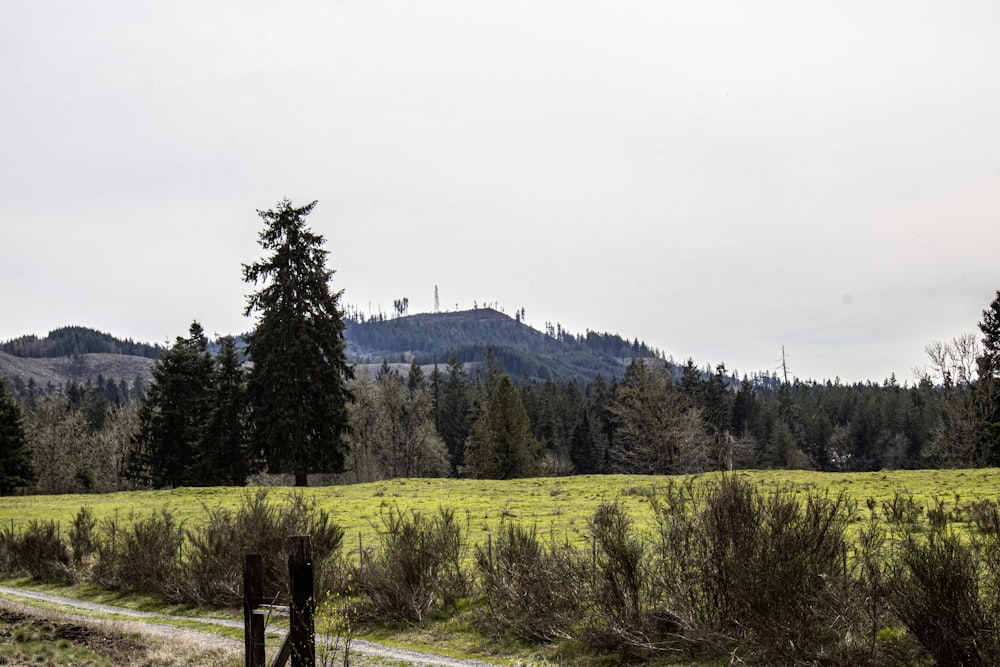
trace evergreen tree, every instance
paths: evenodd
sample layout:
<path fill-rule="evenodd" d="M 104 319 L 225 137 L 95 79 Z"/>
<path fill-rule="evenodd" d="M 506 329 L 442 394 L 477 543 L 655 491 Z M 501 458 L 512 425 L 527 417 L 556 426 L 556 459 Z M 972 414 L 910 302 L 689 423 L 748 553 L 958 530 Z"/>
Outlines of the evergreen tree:
<path fill-rule="evenodd" d="M 210 415 L 199 448 L 198 462 L 200 479 L 204 483 L 241 486 L 245 484 L 247 475 L 254 466 L 247 449 L 246 424 L 248 415 L 245 374 L 233 338 L 228 336 L 221 339 L 219 351 L 215 358 L 212 380 Z"/>
<path fill-rule="evenodd" d="M 263 286 L 249 296 L 245 314 L 259 313 L 256 329 L 248 339 L 248 352 L 253 364 L 247 384 L 252 407 L 250 436 L 254 451 L 259 452 L 271 473 L 294 473 L 296 486 L 306 486 L 308 472 L 342 472 L 346 446 L 344 436 L 348 426 L 348 407 L 351 397 L 348 381 L 353 378 L 353 369 L 346 361 L 343 314 L 338 303 L 343 292 L 331 290 L 330 281 L 334 272 L 326 268 L 327 251 L 323 249 L 324 238 L 310 231 L 304 221 L 317 202 L 296 209 L 287 199 L 280 201 L 276 210 L 258 211 L 266 226 L 259 236 L 260 247 L 271 254 L 262 261 L 244 266 L 244 281 Z"/>
<path fill-rule="evenodd" d="M 453 469 L 457 471 L 464 465 L 465 441 L 469 434 L 471 401 L 469 396 L 468 379 L 461 362 L 453 355 L 449 361 L 447 368 L 448 378 L 441 388 L 441 396 L 438 402 L 437 415 L 438 421 L 437 425 L 438 431 L 447 446 Z"/>
<path fill-rule="evenodd" d="M 982 352 L 977 361 L 978 379 L 975 389 L 977 397 L 977 415 L 979 424 L 978 435 L 982 444 L 983 458 L 991 465 L 1000 465 L 1000 289 L 989 308 L 983 311 L 983 318 L 979 324 L 979 328 L 982 334 Z"/>
<path fill-rule="evenodd" d="M 795 443 L 791 431 L 784 421 L 777 421 L 773 429 L 765 451 L 765 463 L 768 467 L 779 468 L 785 468 L 793 465 L 796 460 L 795 453 Z"/>
<path fill-rule="evenodd" d="M 27 486 L 35 482 L 36 477 L 26 436 L 21 409 L 8 390 L 6 378 L 0 378 L 0 495 L 8 495 L 18 487 Z"/>
<path fill-rule="evenodd" d="M 425 380 L 423 371 L 415 359 L 412 359 L 407 378 L 407 387 L 412 391 L 425 387 Z"/>
<path fill-rule="evenodd" d="M 581 419 L 574 429 L 571 454 L 575 470 L 578 474 L 607 473 L 608 459 L 608 451 L 610 447 L 613 431 L 612 421 L 610 417 L 609 408 L 614 398 L 614 389 L 607 384 L 602 375 L 598 375 L 587 389 L 587 394 Z"/>
<path fill-rule="evenodd" d="M 482 479 L 508 479 L 532 476 L 538 472 L 537 457 L 541 447 L 531 432 L 531 424 L 517 390 L 507 375 L 501 375 L 487 409 L 476 421 L 469 436 L 465 454 L 466 472 L 471 477 Z"/>
<path fill-rule="evenodd" d="M 207 350 L 207 341 L 200 323 L 192 322 L 188 338 L 178 337 L 172 347 L 165 351 L 152 368 L 153 378 L 138 409 L 139 425 L 135 440 L 137 446 L 129 463 L 131 477 L 137 481 L 152 483 L 155 487 L 204 484 L 210 481 L 203 478 L 196 460 L 212 410 L 213 361 Z"/>

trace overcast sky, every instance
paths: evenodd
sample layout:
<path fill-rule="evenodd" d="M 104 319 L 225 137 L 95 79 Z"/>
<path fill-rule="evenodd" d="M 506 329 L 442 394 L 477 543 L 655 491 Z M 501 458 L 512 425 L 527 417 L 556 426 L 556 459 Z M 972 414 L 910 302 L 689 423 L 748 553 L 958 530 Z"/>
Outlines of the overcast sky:
<path fill-rule="evenodd" d="M 177 2 L 0 0 L 0 220 L 0 341 L 75 323 L 147 342 L 170 342 L 197 319 L 211 335 L 248 331 L 241 265 L 260 259 L 258 209 L 272 208 L 285 196 L 298 205 L 319 201 L 308 223 L 326 238 L 336 285 L 348 303 L 389 312 L 395 298 L 408 297 L 412 312 L 433 311 L 436 285 L 442 310 L 496 302 L 510 314 L 523 307 L 532 325 L 552 321 L 575 333 L 590 329 L 640 338 L 674 357 L 746 372 L 775 370 L 785 347 L 791 372 L 802 379 L 911 380 L 926 343 L 973 330 L 1000 286 L 1000 2 L 886 2 L 456 1 Z"/>

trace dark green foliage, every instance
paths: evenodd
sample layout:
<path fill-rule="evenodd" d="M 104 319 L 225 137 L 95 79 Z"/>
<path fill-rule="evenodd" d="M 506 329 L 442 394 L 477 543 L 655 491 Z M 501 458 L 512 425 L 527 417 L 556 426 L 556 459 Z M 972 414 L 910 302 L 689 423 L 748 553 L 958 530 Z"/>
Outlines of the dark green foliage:
<path fill-rule="evenodd" d="M 255 466 L 250 454 L 246 436 L 246 425 L 249 407 L 247 400 L 245 374 L 232 337 L 224 337 L 215 360 L 211 385 L 210 410 L 202 436 L 199 441 L 195 465 L 199 482 L 213 484 L 241 486 L 245 484 L 247 475 Z"/>
<path fill-rule="evenodd" d="M 357 318 L 348 321 L 346 333 L 351 357 L 357 360 L 395 358 L 402 354 L 413 354 L 425 365 L 436 359 L 446 359 L 452 356 L 466 364 L 482 362 L 490 349 L 503 370 L 514 377 L 543 381 L 550 378 L 559 381 L 574 380 L 585 383 L 599 373 L 609 378 L 620 376 L 624 367 L 621 360 L 641 355 L 652 358 L 658 353 L 643 343 L 632 343 L 615 334 L 588 332 L 584 335 L 574 336 L 562 331 L 559 337 L 547 335 L 493 309 L 481 308 L 476 310 L 447 313 L 421 314 L 391 319 L 378 318 L 362 321 Z"/>
<path fill-rule="evenodd" d="M 978 374 L 978 381 L 975 387 L 978 423 L 977 435 L 980 439 L 984 459 L 991 465 L 1000 465 L 1000 290 L 989 308 L 983 311 L 983 318 L 978 325 L 983 336 L 982 341 L 983 351 L 977 360 Z"/>
<path fill-rule="evenodd" d="M 584 417 L 587 423 L 587 431 L 576 427 L 572 456 L 579 473 L 602 473 L 608 471 L 608 455 L 614 432 L 614 426 L 611 410 L 617 385 L 616 383 L 608 384 L 602 376 L 598 376 L 586 389 L 586 404 L 584 408 Z M 589 433 L 590 438 L 581 440 L 576 434 Z"/>
<path fill-rule="evenodd" d="M 206 484 L 215 480 L 201 476 L 212 472 L 197 465 L 209 421 L 213 413 L 213 398 L 214 363 L 206 349 L 207 341 L 201 326 L 196 321 L 191 325 L 188 338 L 178 337 L 172 347 L 164 352 L 152 369 L 153 379 L 139 408 L 139 428 L 136 437 L 137 448 L 130 462 L 132 476 L 140 481 L 147 480 L 156 487 Z"/>
<path fill-rule="evenodd" d="M 261 287 L 249 296 L 245 314 L 259 313 L 257 325 L 247 344 L 252 366 L 247 387 L 252 407 L 250 440 L 254 450 L 262 456 L 270 473 L 295 473 L 296 485 L 304 485 L 310 472 L 341 472 L 345 456 L 344 434 L 348 423 L 347 405 L 351 398 L 348 382 L 354 370 L 346 363 L 343 314 L 339 306 L 340 293 L 329 288 L 333 271 L 326 268 L 327 251 L 323 249 L 324 238 L 310 231 L 304 221 L 317 202 L 296 209 L 287 199 L 280 202 L 276 210 L 258 211 L 266 226 L 259 236 L 260 246 L 270 255 L 261 261 L 244 266 L 244 281 Z"/>
<path fill-rule="evenodd" d="M 438 393 L 436 404 L 436 426 L 448 450 L 453 470 L 460 470 L 464 464 L 465 444 L 471 425 L 471 399 L 468 378 L 460 361 L 452 356 L 447 367 L 447 380 L 442 382 L 437 371 L 431 381 L 436 385 Z"/>
<path fill-rule="evenodd" d="M 30 335 L 0 343 L 0 351 L 20 357 L 36 358 L 63 357 L 94 353 L 117 354 L 158 358 L 163 349 L 159 346 L 118 339 L 110 334 L 79 326 L 70 326 L 53 330 L 44 338 Z"/>
<path fill-rule="evenodd" d="M 69 538 L 74 564 L 80 565 L 96 551 L 96 532 L 97 521 L 89 507 L 82 507 L 75 516 L 69 530 Z"/>
<path fill-rule="evenodd" d="M 469 476 L 481 479 L 508 479 L 533 476 L 539 469 L 538 462 L 539 444 L 531 432 L 531 424 L 518 393 L 509 377 L 505 375 L 500 378 L 486 410 L 476 421 L 466 444 L 465 463 L 465 472 Z"/>
<path fill-rule="evenodd" d="M 469 582 L 461 564 L 466 544 L 467 527 L 458 521 L 451 510 L 441 509 L 437 515 L 429 517 L 419 512 L 389 508 L 382 516 L 382 525 L 379 531 L 380 544 L 375 553 L 364 555 L 355 578 L 355 590 L 363 599 L 359 613 L 381 620 L 399 620 L 420 623 L 432 612 L 453 610 L 458 601 L 468 594 Z"/>
<path fill-rule="evenodd" d="M 20 408 L 9 393 L 6 378 L 0 378 L 0 495 L 8 495 L 18 488 L 32 484 L 36 478 L 23 421 L 23 416 Z"/>
<path fill-rule="evenodd" d="M 410 391 L 415 391 L 424 388 L 425 384 L 424 374 L 421 368 L 414 359 L 411 363 L 407 378 L 407 386 Z"/>

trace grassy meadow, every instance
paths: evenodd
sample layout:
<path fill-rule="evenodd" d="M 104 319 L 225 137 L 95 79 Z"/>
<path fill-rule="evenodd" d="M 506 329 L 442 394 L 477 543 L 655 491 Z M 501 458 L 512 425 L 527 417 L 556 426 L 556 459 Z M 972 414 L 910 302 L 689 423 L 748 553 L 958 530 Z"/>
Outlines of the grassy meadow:
<path fill-rule="evenodd" d="M 455 479 L 399 479 L 365 484 L 297 489 L 279 487 L 271 489 L 270 499 L 280 502 L 298 492 L 324 510 L 345 530 L 345 551 L 355 554 L 360 540 L 366 549 L 373 546 L 381 515 L 391 509 L 432 514 L 443 508 L 454 510 L 458 519 L 467 520 L 471 543 L 482 543 L 503 517 L 536 527 L 540 534 L 581 543 L 589 537 L 588 521 L 602 501 L 621 500 L 634 520 L 641 524 L 652 516 L 648 494 L 686 477 L 617 475 L 594 475 L 500 481 Z M 736 471 L 764 489 L 789 488 L 804 492 L 810 490 L 835 494 L 845 490 L 858 504 L 857 524 L 867 519 L 869 498 L 877 509 L 900 493 L 911 495 L 920 506 L 943 502 L 959 525 L 969 516 L 964 510 L 974 501 L 1000 498 L 1000 469 L 958 470 L 885 471 L 866 473 L 824 473 L 805 471 Z M 124 492 L 96 495 L 22 496 L 0 498 L 0 526 L 18 525 L 33 520 L 57 520 L 66 528 L 80 507 L 89 507 L 98 518 L 141 516 L 165 507 L 188 527 L 200 526 L 209 507 L 236 508 L 251 489 L 236 487 L 214 487 Z M 696 476 L 695 480 L 714 479 L 719 473 Z"/>

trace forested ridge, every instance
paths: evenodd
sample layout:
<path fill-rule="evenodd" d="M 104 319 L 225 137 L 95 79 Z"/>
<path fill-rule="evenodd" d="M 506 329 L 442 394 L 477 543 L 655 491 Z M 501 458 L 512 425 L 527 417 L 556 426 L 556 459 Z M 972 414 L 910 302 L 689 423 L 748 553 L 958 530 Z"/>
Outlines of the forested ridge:
<path fill-rule="evenodd" d="M 409 363 L 414 360 L 422 366 L 445 363 L 453 357 L 466 364 L 482 363 L 489 349 L 504 372 L 519 380 L 573 380 L 587 382 L 599 374 L 609 379 L 621 376 L 630 359 L 642 357 L 655 358 L 661 353 L 638 339 L 631 342 L 616 334 L 588 331 L 577 336 L 556 325 L 548 325 L 545 333 L 492 308 L 478 308 L 464 311 L 416 314 L 391 318 L 356 315 L 347 317 L 345 335 L 349 357 L 356 363 Z"/>
<path fill-rule="evenodd" d="M 34 358 L 65 357 L 73 355 L 101 353 L 138 356 L 155 359 L 159 357 L 163 350 L 162 346 L 135 342 L 130 339 L 120 339 L 112 335 L 81 326 L 68 326 L 50 331 L 43 339 L 31 334 L 0 343 L 0 351 L 19 357 Z"/>

